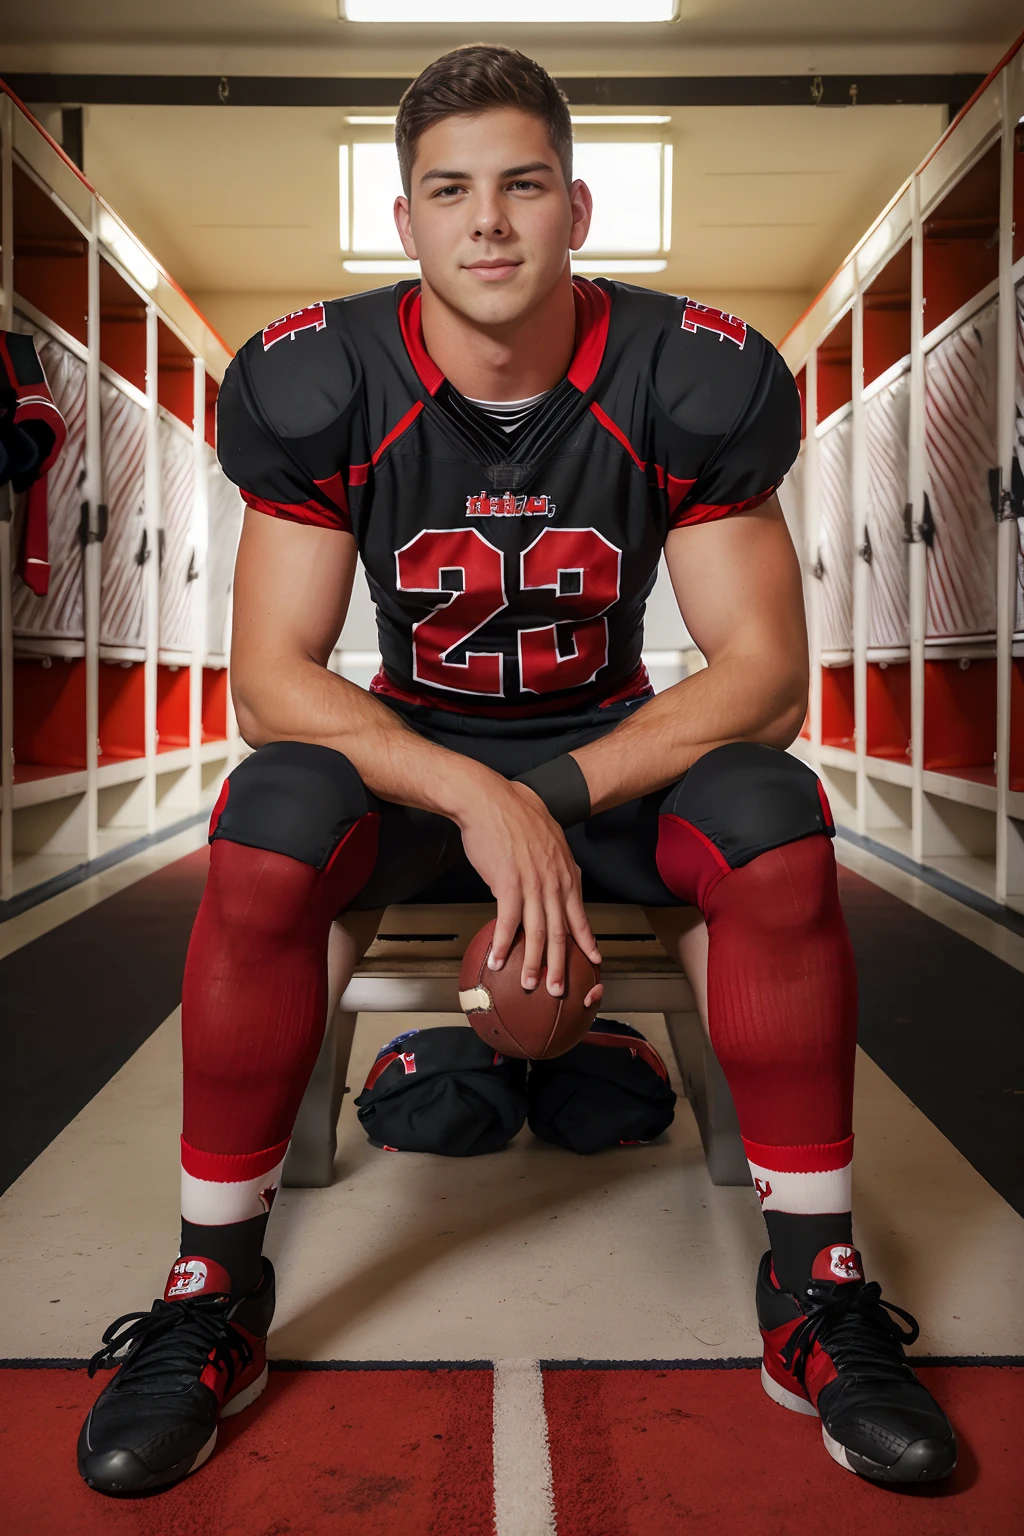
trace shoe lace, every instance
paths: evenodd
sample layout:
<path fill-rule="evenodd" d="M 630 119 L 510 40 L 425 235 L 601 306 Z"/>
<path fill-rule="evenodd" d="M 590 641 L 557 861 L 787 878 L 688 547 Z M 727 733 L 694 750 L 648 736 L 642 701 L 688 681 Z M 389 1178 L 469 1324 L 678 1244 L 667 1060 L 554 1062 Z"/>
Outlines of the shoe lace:
<path fill-rule="evenodd" d="M 920 1331 L 917 1321 L 906 1311 L 882 1298 L 879 1283 L 809 1282 L 799 1299 L 805 1315 L 780 1352 L 783 1362 L 802 1383 L 815 1343 L 819 1343 L 827 1352 L 837 1370 L 855 1372 L 858 1380 L 901 1380 L 914 1375 L 904 1356 L 904 1346 L 915 1343 Z M 910 1326 L 904 1331 L 890 1314 L 894 1314 Z"/>
<path fill-rule="evenodd" d="M 232 1326 L 227 1315 L 228 1305 L 223 1297 L 199 1297 L 171 1303 L 158 1298 L 149 1312 L 126 1313 L 114 1321 L 103 1334 L 103 1346 L 89 1361 L 88 1372 L 90 1379 L 100 1368 L 115 1365 L 117 1354 L 123 1354 L 117 1387 L 154 1391 L 180 1390 L 210 1364 L 227 1370 L 229 1389 L 238 1371 L 251 1363 L 254 1354 L 243 1334 Z"/>

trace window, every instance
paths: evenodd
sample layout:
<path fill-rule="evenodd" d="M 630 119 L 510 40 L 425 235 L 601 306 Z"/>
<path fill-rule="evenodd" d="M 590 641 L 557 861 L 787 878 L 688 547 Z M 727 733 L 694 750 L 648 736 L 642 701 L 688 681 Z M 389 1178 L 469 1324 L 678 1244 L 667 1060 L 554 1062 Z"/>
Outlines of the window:
<path fill-rule="evenodd" d="M 657 142 L 577 142 L 574 148 L 574 174 L 584 180 L 593 194 L 594 210 L 590 233 L 581 254 L 658 253 L 669 247 L 671 237 L 665 216 L 671 175 L 671 147 Z"/>
<path fill-rule="evenodd" d="M 656 140 L 636 140 L 575 142 L 574 173 L 588 184 L 594 199 L 594 214 L 587 243 L 572 261 L 579 272 L 652 272 L 664 270 L 671 245 L 672 145 Z M 416 273 L 417 265 L 404 257 L 394 220 L 394 200 L 402 191 L 396 151 L 392 139 L 341 144 L 339 155 L 340 240 L 346 270 L 353 273 Z"/>

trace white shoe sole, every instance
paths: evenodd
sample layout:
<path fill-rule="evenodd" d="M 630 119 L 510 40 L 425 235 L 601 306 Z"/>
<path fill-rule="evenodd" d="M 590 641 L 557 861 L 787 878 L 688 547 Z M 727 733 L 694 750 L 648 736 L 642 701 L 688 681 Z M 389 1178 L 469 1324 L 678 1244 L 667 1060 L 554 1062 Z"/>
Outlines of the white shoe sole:
<path fill-rule="evenodd" d="M 220 1419 L 231 1417 L 247 1408 L 261 1395 L 267 1384 L 269 1372 L 268 1366 L 265 1365 L 261 1375 L 235 1397 L 221 1410 Z M 218 1434 L 216 1426 L 209 1439 L 198 1454 L 187 1475 L 191 1475 L 202 1467 L 212 1454 L 216 1446 Z"/>
<path fill-rule="evenodd" d="M 803 1415 L 818 1418 L 818 1413 L 814 1406 L 804 1397 L 789 1390 L 774 1380 L 762 1362 L 761 1371 L 761 1380 L 764 1391 L 773 1401 L 787 1409 Z M 855 1468 L 850 1465 L 845 1447 L 830 1436 L 822 1423 L 822 1437 L 826 1449 L 834 1461 L 846 1470 L 858 1476 Z"/>

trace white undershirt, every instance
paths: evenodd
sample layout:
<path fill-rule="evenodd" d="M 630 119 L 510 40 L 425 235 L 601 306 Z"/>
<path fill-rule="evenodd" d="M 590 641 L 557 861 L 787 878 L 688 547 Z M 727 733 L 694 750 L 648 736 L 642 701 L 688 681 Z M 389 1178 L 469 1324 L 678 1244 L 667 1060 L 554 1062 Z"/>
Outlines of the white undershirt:
<path fill-rule="evenodd" d="M 543 391 L 533 396 L 515 401 L 489 401 L 463 396 L 469 404 L 473 405 L 493 419 L 506 433 L 513 433 L 522 422 L 546 397 L 552 391 Z"/>

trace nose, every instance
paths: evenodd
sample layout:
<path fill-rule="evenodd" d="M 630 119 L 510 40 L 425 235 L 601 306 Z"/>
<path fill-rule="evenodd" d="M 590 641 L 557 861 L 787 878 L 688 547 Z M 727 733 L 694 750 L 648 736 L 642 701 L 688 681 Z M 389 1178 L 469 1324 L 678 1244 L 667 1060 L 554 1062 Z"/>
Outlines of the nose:
<path fill-rule="evenodd" d="M 476 239 L 501 240 L 510 233 L 510 223 L 502 207 L 496 191 L 488 191 L 480 193 L 473 213 L 473 234 Z"/>

